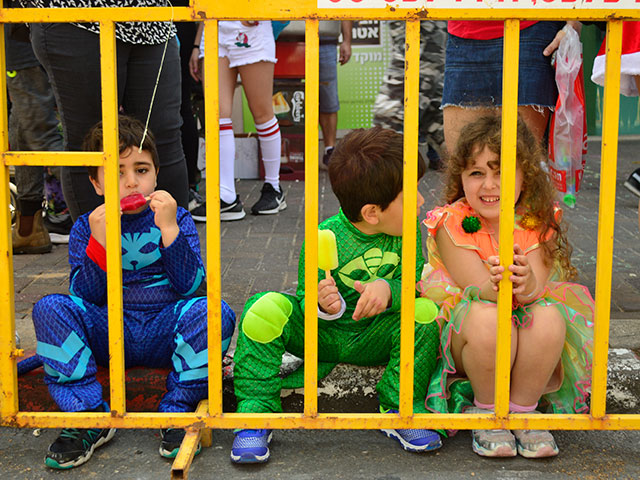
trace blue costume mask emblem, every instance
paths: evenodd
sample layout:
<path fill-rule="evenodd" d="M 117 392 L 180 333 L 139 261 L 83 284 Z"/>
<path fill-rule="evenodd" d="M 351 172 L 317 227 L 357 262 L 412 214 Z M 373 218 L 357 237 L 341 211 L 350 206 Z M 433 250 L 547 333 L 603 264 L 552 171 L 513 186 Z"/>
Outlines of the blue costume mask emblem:
<path fill-rule="evenodd" d="M 160 230 L 156 228 L 151 228 L 150 232 L 140 233 L 124 233 L 122 236 L 122 247 L 123 251 L 122 262 L 122 266 L 123 270 L 137 271 L 152 264 L 161 257 L 159 247 L 161 236 Z"/>

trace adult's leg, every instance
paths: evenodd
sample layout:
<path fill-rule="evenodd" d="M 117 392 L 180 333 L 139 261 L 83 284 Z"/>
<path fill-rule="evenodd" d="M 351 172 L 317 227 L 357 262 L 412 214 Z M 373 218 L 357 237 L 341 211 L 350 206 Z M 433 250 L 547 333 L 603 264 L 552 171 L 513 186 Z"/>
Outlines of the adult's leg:
<path fill-rule="evenodd" d="M 339 109 L 339 104 L 337 86 L 337 48 L 335 44 L 321 44 L 319 50 L 319 123 L 322 131 L 325 150 L 334 147 L 336 142 L 337 124 L 337 113 Z"/>
<path fill-rule="evenodd" d="M 98 36 L 87 31 L 69 24 L 31 24 L 31 40 L 34 51 L 38 59 L 47 72 L 56 100 L 63 129 L 65 150 L 80 151 L 84 137 L 90 128 L 101 119 L 100 57 Z M 102 200 L 96 194 L 88 178 L 86 167 L 63 167 L 61 177 L 63 192 L 73 219 L 99 205 Z"/>
<path fill-rule="evenodd" d="M 62 151 L 62 138 L 58 130 L 58 121 L 55 114 L 55 102 L 46 72 L 39 66 L 17 70 L 13 77 L 7 76 L 7 86 L 12 105 L 9 126 L 9 142 L 13 150 L 30 151 Z M 24 237 L 28 236 L 32 231 L 33 217 L 42 207 L 44 192 L 44 172 L 43 167 L 16 166 L 16 184 L 18 191 L 18 207 L 20 214 L 19 234 Z"/>
<path fill-rule="evenodd" d="M 277 190 L 279 189 L 279 175 L 281 156 L 281 135 L 278 123 L 274 114 L 272 102 L 273 88 L 274 63 L 263 61 L 254 63 L 238 66 L 245 94 L 257 129 L 262 159 L 265 171 L 265 180 Z"/>
<path fill-rule="evenodd" d="M 181 75 L 182 86 L 181 93 L 181 107 L 180 112 L 183 122 L 181 129 L 182 143 L 187 167 L 189 187 L 194 187 L 196 184 L 198 171 L 197 164 L 198 156 L 199 136 L 191 102 L 191 93 L 193 80 L 189 71 L 189 63 L 195 39 L 197 24 L 193 22 L 177 22 L 175 24 L 180 42 L 179 53 L 180 51 Z"/>
<path fill-rule="evenodd" d="M 187 172 L 180 131 L 182 120 L 180 113 L 181 103 L 181 88 L 180 61 L 176 39 L 171 39 L 167 46 L 163 64 L 162 60 L 166 45 L 133 45 L 126 60 L 126 72 L 118 72 L 119 80 L 124 73 L 124 79 L 119 81 L 123 90 L 120 94 L 125 112 L 145 123 L 150 109 L 149 128 L 154 134 L 159 156 L 158 189 L 169 191 L 181 207 L 188 208 L 188 187 Z M 151 104 L 156 79 L 162 62 L 162 69 L 152 106 Z"/>
<path fill-rule="evenodd" d="M 499 107 L 493 108 L 476 107 L 468 108 L 453 106 L 448 106 L 443 109 L 444 129 L 445 142 L 447 150 L 450 156 L 454 152 L 461 132 L 464 126 L 472 122 L 485 115 L 500 115 L 501 110 Z M 518 111 L 536 139 L 542 143 L 551 111 L 547 108 L 540 109 L 530 106 L 519 106 Z"/>
<path fill-rule="evenodd" d="M 232 113 L 233 98 L 235 90 L 237 77 L 238 73 L 236 68 L 229 68 L 229 57 L 219 57 L 219 100 L 220 144 L 220 194 L 221 200 L 231 205 L 236 200 L 235 177 L 234 173 L 235 151 L 235 141 L 231 117 Z"/>

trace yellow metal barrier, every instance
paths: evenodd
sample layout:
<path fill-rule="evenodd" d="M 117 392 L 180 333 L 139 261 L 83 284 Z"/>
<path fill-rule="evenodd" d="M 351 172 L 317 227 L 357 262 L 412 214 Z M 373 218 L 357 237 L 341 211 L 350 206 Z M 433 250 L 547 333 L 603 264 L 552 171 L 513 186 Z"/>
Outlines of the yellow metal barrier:
<path fill-rule="evenodd" d="M 473 428 L 597 429 L 601 430 L 640 429 L 640 414 L 606 415 L 606 384 L 614 218 L 606 213 L 612 211 L 615 201 L 622 18 L 640 20 L 640 12 L 631 0 L 619 0 L 615 8 L 603 8 L 605 0 L 591 2 L 592 8 L 570 2 L 547 1 L 542 8 L 506 9 L 503 1 L 489 9 L 486 4 L 464 0 L 423 1 L 418 9 L 415 2 L 376 0 L 298 0 L 294 6 L 289 2 L 268 0 L 257 5 L 250 0 L 219 2 L 195 0 L 190 7 L 79 9 L 0 9 L 0 27 L 17 22 L 101 22 L 102 113 L 104 125 L 104 153 L 52 152 L 8 152 L 5 76 L 0 74 L 0 156 L 0 273 L 0 387 L 0 425 L 17 427 L 218 428 L 298 428 L 321 429 L 426 428 L 468 429 Z M 251 12 L 250 19 L 306 19 L 306 62 L 305 231 L 312 233 L 306 237 L 306 285 L 314 285 L 317 279 L 318 171 L 318 21 L 322 19 L 406 19 L 405 126 L 404 152 L 406 169 L 404 191 L 400 401 L 399 415 L 363 414 L 320 414 L 317 407 L 317 368 L 305 368 L 304 413 L 262 414 L 222 413 L 221 336 L 220 229 L 218 208 L 209 208 L 207 246 L 209 370 L 209 401 L 192 414 L 126 413 L 122 313 L 122 288 L 118 202 L 118 167 L 117 96 L 114 21 L 205 21 L 206 51 L 217 52 L 218 20 L 238 20 L 238 12 Z M 413 415 L 412 408 L 415 237 L 416 171 L 417 155 L 419 52 L 419 20 L 461 19 L 505 21 L 504 51 L 502 167 L 500 253 L 502 263 L 509 263 L 513 246 L 515 161 L 516 138 L 519 23 L 522 18 L 542 20 L 562 19 L 607 20 L 607 54 L 597 257 L 595 347 L 590 414 L 560 415 L 508 414 L 509 388 L 511 285 L 506 278 L 500 288 L 498 304 L 499 310 L 495 415 L 447 414 Z M 104 165 L 106 182 L 109 325 L 111 413 L 51 413 L 19 411 L 16 362 L 21 353 L 15 346 L 14 290 L 9 208 L 9 165 Z M 205 55 L 204 68 L 207 80 L 205 100 L 206 112 L 207 204 L 219 205 L 218 55 Z M 305 313 L 305 366 L 317 365 L 317 317 L 310 308 Z M 5 70 L 4 35 L 0 30 L 0 72 Z M 316 289 L 306 289 L 306 304 L 317 304 Z"/>

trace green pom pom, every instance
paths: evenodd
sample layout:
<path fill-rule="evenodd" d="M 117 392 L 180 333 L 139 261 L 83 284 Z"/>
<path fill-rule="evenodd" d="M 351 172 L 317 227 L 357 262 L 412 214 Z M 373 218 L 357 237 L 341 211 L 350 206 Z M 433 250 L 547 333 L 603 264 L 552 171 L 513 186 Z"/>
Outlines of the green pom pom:
<path fill-rule="evenodd" d="M 438 315 L 439 309 L 436 303 L 429 299 L 425 298 L 417 298 L 415 301 L 415 319 L 416 323 L 422 324 L 426 324 L 430 323 L 435 320 L 436 316 Z"/>
<path fill-rule="evenodd" d="M 480 230 L 481 224 L 479 218 L 475 216 L 468 216 L 463 219 L 462 224 L 463 230 L 467 233 L 474 233 Z"/>

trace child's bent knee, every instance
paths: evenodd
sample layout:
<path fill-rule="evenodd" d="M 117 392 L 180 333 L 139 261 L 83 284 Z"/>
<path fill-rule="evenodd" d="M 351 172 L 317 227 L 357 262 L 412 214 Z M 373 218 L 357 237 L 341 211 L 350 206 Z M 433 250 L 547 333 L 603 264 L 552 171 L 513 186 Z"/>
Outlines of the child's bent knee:
<path fill-rule="evenodd" d="M 285 326 L 286 325 L 293 310 L 290 300 L 283 295 L 275 292 L 269 292 L 261 297 L 253 303 L 246 312 L 242 320 L 242 332 L 251 340 L 261 343 L 268 343 L 281 335 Z"/>

